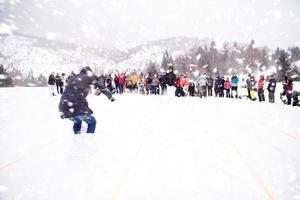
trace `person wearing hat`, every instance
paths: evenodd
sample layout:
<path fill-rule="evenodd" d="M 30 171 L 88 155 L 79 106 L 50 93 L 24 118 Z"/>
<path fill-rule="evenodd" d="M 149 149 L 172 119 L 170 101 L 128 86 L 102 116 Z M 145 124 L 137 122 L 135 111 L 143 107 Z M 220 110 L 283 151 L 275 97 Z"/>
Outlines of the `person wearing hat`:
<path fill-rule="evenodd" d="M 273 74 L 271 74 L 270 77 L 269 82 L 267 87 L 269 100 L 270 103 L 274 103 L 275 101 L 275 97 L 274 93 L 275 94 L 276 85 L 277 81 L 276 83 L 275 75 Z"/>
<path fill-rule="evenodd" d="M 87 133 L 94 133 L 96 128 L 96 118 L 92 115 L 93 111 L 89 108 L 88 103 L 86 98 L 88 95 L 90 90 L 90 86 L 93 85 L 105 95 L 106 95 L 109 100 L 113 102 L 115 100 L 110 91 L 100 82 L 95 79 L 93 72 L 90 67 L 85 67 L 81 69 L 80 74 L 75 75 L 69 79 L 65 90 L 61 97 L 59 105 L 59 110 L 61 118 L 63 119 L 67 118 L 73 122 L 73 128 L 74 134 L 81 134 L 81 127 L 82 121 L 86 122 L 88 125 L 87 129 Z"/>
<path fill-rule="evenodd" d="M 264 83 L 265 79 L 263 75 L 261 75 L 259 80 L 258 83 L 258 92 L 259 102 L 265 101 L 264 88 Z"/>

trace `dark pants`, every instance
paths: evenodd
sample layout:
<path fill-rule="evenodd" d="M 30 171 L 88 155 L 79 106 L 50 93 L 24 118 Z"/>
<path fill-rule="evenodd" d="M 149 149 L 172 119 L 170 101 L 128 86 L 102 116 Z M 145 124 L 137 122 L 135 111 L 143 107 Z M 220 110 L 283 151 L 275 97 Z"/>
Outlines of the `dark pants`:
<path fill-rule="evenodd" d="M 264 90 L 262 89 L 258 89 L 258 92 L 259 102 L 265 101 L 265 99 Z"/>
<path fill-rule="evenodd" d="M 152 94 L 152 88 L 151 84 L 147 84 L 146 87 L 146 94 L 148 95 Z"/>
<path fill-rule="evenodd" d="M 124 88 L 123 89 L 123 84 L 119 84 L 119 94 L 123 94 Z"/>
<path fill-rule="evenodd" d="M 231 93 L 231 97 L 233 97 L 233 91 L 235 91 L 235 98 L 238 98 L 238 87 L 236 86 L 232 86 Z"/>
<path fill-rule="evenodd" d="M 292 101 L 292 95 L 288 95 L 286 96 L 287 98 L 287 105 L 291 105 Z"/>
<path fill-rule="evenodd" d="M 274 91 L 269 91 L 269 101 L 270 103 L 274 103 L 275 102 L 275 98 Z"/>
<path fill-rule="evenodd" d="M 189 93 L 190 96 L 194 96 L 194 90 L 190 90 Z"/>
<path fill-rule="evenodd" d="M 200 98 L 205 97 L 207 96 L 206 87 L 207 86 L 200 86 L 199 92 Z"/>
<path fill-rule="evenodd" d="M 226 89 L 226 98 L 230 98 L 230 89 Z"/>
<path fill-rule="evenodd" d="M 60 86 L 58 85 L 56 85 L 58 95 L 59 93 L 60 95 Z"/>
<path fill-rule="evenodd" d="M 213 95 L 212 90 L 213 89 L 212 86 L 208 86 L 208 96 L 212 96 Z"/>
<path fill-rule="evenodd" d="M 156 95 L 159 95 L 160 90 L 159 92 L 159 86 L 152 86 L 152 90 L 153 92 L 152 93 Z"/>
<path fill-rule="evenodd" d="M 220 92 L 220 89 L 216 87 L 215 86 L 214 92 L 215 90 L 215 97 L 218 97 Z"/>
<path fill-rule="evenodd" d="M 161 85 L 161 93 L 162 95 L 166 94 L 167 86 L 165 85 Z"/>
<path fill-rule="evenodd" d="M 248 98 L 251 99 L 250 91 L 251 90 L 247 88 L 248 94 Z"/>
<path fill-rule="evenodd" d="M 119 93 L 119 83 L 117 82 L 115 82 L 116 93 Z"/>
<path fill-rule="evenodd" d="M 64 89 L 63 86 L 60 86 L 60 94 L 63 94 Z"/>
<path fill-rule="evenodd" d="M 94 116 L 90 115 L 85 115 L 83 116 L 77 116 L 70 118 L 69 119 L 74 122 L 73 127 L 74 134 L 80 134 L 81 132 L 80 133 L 82 122 L 82 121 L 86 122 L 88 124 L 87 133 L 94 133 L 96 128 L 96 118 L 95 120 Z"/>
<path fill-rule="evenodd" d="M 220 89 L 219 93 L 220 91 L 219 95 L 220 97 L 224 97 L 224 89 Z"/>

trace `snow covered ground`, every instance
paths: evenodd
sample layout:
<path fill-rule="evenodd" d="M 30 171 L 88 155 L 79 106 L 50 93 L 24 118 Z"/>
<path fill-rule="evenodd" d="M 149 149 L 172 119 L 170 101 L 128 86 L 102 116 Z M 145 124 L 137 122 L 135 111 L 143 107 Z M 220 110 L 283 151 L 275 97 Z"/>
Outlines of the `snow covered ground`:
<path fill-rule="evenodd" d="M 89 101 L 98 122 L 95 135 L 73 135 L 71 129 L 72 123 L 67 120 L 60 120 L 57 108 L 59 97 L 49 97 L 47 88 L 0 88 L 0 200 L 52 200 L 56 199 L 89 200 L 148 200 L 184 200 L 202 199 L 209 200 L 221 199 L 232 200 L 267 200 L 278 199 L 283 200 L 300 199 L 300 127 L 299 122 L 300 108 L 284 106 L 280 101 L 275 104 L 253 102 L 246 100 L 222 99 L 176 98 L 165 96 L 116 95 L 116 101 L 112 103 L 104 97 L 89 96 Z"/>

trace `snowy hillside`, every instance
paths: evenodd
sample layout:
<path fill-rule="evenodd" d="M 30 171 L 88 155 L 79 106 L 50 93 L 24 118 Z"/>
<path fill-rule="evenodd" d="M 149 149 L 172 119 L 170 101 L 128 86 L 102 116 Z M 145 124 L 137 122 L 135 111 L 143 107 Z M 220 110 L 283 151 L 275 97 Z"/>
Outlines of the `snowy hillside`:
<path fill-rule="evenodd" d="M 0 117 L 0 200 L 29 200 L 36 199 L 51 200 L 55 199 L 90 200 L 129 200 L 159 199 L 170 200 L 197 199 L 214 200 L 218 199 L 229 200 L 269 200 L 276 199 L 287 200 L 300 199 L 300 143 L 299 108 L 284 106 L 276 98 L 277 104 L 261 103 L 244 100 L 209 98 L 205 99 L 193 98 L 174 98 L 169 96 L 115 95 L 116 101 L 112 103 L 104 97 L 89 96 L 89 103 L 98 122 L 95 135 L 73 135 L 71 131 L 72 122 L 59 119 L 58 106 L 59 96 L 49 98 L 47 88 L 14 88 L 1 88 L 0 93 L 1 112 Z"/>
<path fill-rule="evenodd" d="M 31 70 L 35 76 L 37 76 L 42 73 L 47 75 L 53 71 L 60 72 L 69 72 L 73 70 L 77 71 L 79 66 L 89 65 L 94 68 L 98 67 L 102 70 L 114 67 L 115 63 L 107 57 L 109 52 L 102 49 L 87 48 L 71 44 L 48 40 L 41 38 L 18 35 L 2 35 L 0 37 L 0 63 L 2 63 L 6 66 L 19 70 L 26 74 Z"/>
<path fill-rule="evenodd" d="M 27 73 L 32 70 L 35 76 L 42 74 L 50 74 L 52 71 L 69 72 L 73 70 L 77 71 L 79 66 L 83 66 L 88 65 L 96 69 L 97 72 L 106 71 L 109 69 L 116 69 L 123 70 L 129 68 L 142 69 L 149 65 L 149 61 L 155 62 L 160 65 L 164 51 L 169 50 L 175 56 L 182 54 L 198 44 L 202 44 L 206 41 L 208 44 L 208 40 L 200 40 L 196 38 L 186 38 L 182 37 L 165 39 L 151 42 L 123 51 L 115 49 L 102 49 L 96 46 L 80 46 L 69 43 L 64 43 L 50 39 L 39 38 L 20 34 L 14 35 L 8 35 L 2 34 L 0 37 L 0 63 L 2 63 L 6 66 L 10 66 L 16 69 L 20 70 L 24 73 Z"/>
<path fill-rule="evenodd" d="M 123 61 L 117 64 L 126 68 L 144 68 L 149 65 L 149 62 L 156 62 L 160 66 L 163 58 L 163 53 L 167 50 L 172 53 L 172 56 L 175 57 L 179 55 L 183 55 L 191 49 L 196 46 L 201 44 L 208 43 L 209 39 L 205 39 L 201 40 L 196 38 L 177 37 L 175 38 L 170 38 L 149 42 L 127 50 L 128 54 L 127 58 Z"/>

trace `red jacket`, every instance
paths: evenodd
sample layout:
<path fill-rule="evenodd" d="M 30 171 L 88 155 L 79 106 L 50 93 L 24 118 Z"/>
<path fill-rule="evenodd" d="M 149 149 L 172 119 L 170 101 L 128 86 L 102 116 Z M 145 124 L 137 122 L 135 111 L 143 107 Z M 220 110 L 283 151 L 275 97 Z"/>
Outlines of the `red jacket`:
<path fill-rule="evenodd" d="M 179 87 L 180 85 L 180 79 L 178 77 L 175 82 L 176 87 Z"/>
<path fill-rule="evenodd" d="M 260 79 L 258 82 L 258 89 L 263 89 L 264 87 L 264 79 Z"/>
<path fill-rule="evenodd" d="M 225 81 L 224 86 L 225 91 L 226 90 L 231 88 L 231 82 L 229 81 Z"/>
<path fill-rule="evenodd" d="M 123 72 L 120 76 L 119 74 L 119 84 L 122 84 L 122 86 L 125 82 L 125 75 Z"/>
<path fill-rule="evenodd" d="M 291 96 L 293 92 L 293 83 L 287 83 L 284 88 L 285 92 L 287 96 Z"/>

